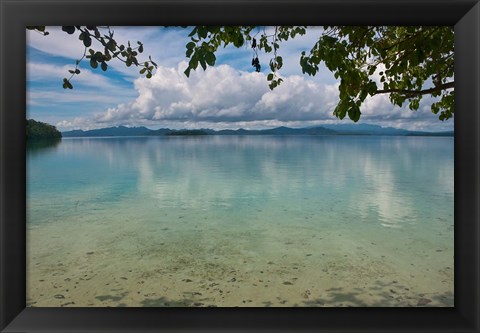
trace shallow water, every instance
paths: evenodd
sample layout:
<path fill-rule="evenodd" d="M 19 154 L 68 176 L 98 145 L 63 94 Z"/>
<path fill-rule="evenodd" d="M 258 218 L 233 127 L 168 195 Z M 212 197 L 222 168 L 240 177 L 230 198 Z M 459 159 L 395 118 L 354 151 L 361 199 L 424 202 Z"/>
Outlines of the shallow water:
<path fill-rule="evenodd" d="M 49 147 L 33 147 L 27 150 L 27 306 L 415 306 L 453 306 L 454 165 L 453 138 L 344 136 L 300 137 L 251 136 L 245 137 L 210 136 L 206 137 L 67 138 Z"/>

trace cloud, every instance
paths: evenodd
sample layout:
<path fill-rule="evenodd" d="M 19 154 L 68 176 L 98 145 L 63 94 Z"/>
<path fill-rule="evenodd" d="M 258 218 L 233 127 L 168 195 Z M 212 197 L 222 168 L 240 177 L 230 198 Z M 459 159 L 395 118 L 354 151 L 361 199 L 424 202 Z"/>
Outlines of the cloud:
<path fill-rule="evenodd" d="M 180 61 L 185 58 L 185 45 L 190 29 L 150 27 L 114 27 L 116 37 L 121 43 L 141 41 L 145 44 L 145 56 L 149 55 L 161 65 L 150 80 L 139 77 L 138 68 L 128 68 L 121 62 L 109 62 L 109 71 L 96 73 L 88 68 L 88 63 L 82 64 L 81 75 L 74 77 L 77 83 L 73 92 L 61 90 L 61 79 L 66 76 L 84 50 L 77 37 L 63 33 L 59 27 L 48 27 L 49 37 L 27 30 L 28 46 L 41 51 L 40 56 L 27 64 L 27 72 L 29 84 L 28 104 L 40 118 L 44 116 L 38 107 L 51 107 L 73 111 L 70 119 L 56 119 L 63 129 L 104 127 L 114 125 L 142 125 L 151 127 L 192 128 L 205 127 L 218 128 L 260 128 L 280 126 L 297 127 L 351 121 L 347 119 L 340 121 L 331 115 L 338 101 L 338 84 L 329 71 L 323 66 L 314 78 L 301 74 L 299 58 L 302 51 L 309 52 L 321 33 L 321 28 L 310 27 L 305 35 L 283 42 L 278 53 L 284 58 L 284 66 L 280 72 L 285 80 L 281 86 L 270 92 L 265 76 L 268 72 L 267 65 L 272 54 L 258 54 L 265 73 L 254 73 L 250 65 L 252 54 L 251 48 L 219 48 L 217 55 L 217 65 L 204 71 L 200 68 L 187 79 L 183 73 L 187 63 Z M 453 130 L 453 120 L 442 122 L 430 110 L 431 98 L 425 96 L 418 111 L 412 112 L 406 106 L 401 108 L 390 103 L 387 95 L 379 95 L 366 100 L 362 107 L 361 123 L 375 123 L 380 125 L 422 130 Z M 378 84 L 380 67 L 374 76 Z M 60 61 L 59 56 L 64 58 L 61 65 L 52 64 Z M 63 66 L 66 57 L 71 64 Z M 56 84 L 59 79 L 58 87 L 54 89 L 51 84 Z M 89 116 L 100 109 L 105 111 Z"/>
<path fill-rule="evenodd" d="M 125 85 L 119 84 L 103 75 L 93 73 L 91 70 L 80 68 L 81 72 L 72 79 L 74 90 L 62 89 L 62 79 L 69 76 L 68 70 L 73 69 L 73 66 L 66 65 L 61 66 L 45 63 L 27 62 L 27 81 L 32 85 L 27 91 L 27 104 L 29 107 L 38 106 L 51 107 L 58 106 L 64 109 L 72 109 L 73 104 L 87 106 L 91 109 L 92 106 L 100 110 L 106 107 L 118 104 L 134 97 L 134 91 L 130 89 L 126 89 Z"/>
<path fill-rule="evenodd" d="M 381 94 L 372 97 L 368 97 L 362 105 L 361 111 L 362 115 L 360 121 L 366 123 L 372 123 L 387 127 L 393 127 L 414 130 L 441 131 L 453 130 L 453 119 L 446 121 L 440 121 L 437 116 L 431 112 L 431 104 L 438 99 L 428 96 L 424 96 L 417 111 L 411 111 L 406 101 L 402 107 L 395 106 L 390 102 L 388 94 Z"/>
<path fill-rule="evenodd" d="M 125 95 L 112 93 L 108 94 L 103 94 L 93 91 L 86 91 L 70 90 L 64 90 L 61 87 L 62 91 L 57 92 L 48 90 L 31 91 L 27 93 L 27 105 L 52 106 L 56 105 L 61 106 L 68 107 L 68 104 L 91 105 L 98 105 L 108 103 L 112 104 L 120 102 L 125 99 Z"/>
<path fill-rule="evenodd" d="M 289 126 L 294 127 L 341 122 L 331 114 L 338 101 L 338 84 L 323 84 L 301 76 L 294 75 L 284 78 L 284 82 L 272 92 L 268 87 L 265 74 L 261 73 L 239 71 L 227 65 L 211 67 L 205 71 L 199 69 L 191 74 L 189 79 L 182 73 L 188 64 L 182 62 L 174 68 L 160 66 L 152 79 L 138 78 L 134 83 L 137 96 L 133 101 L 120 104 L 90 118 L 80 118 L 73 122 L 63 122 L 58 126 L 71 128 L 78 126 L 85 128 L 102 127 L 114 125 L 141 125 L 154 127 L 191 128 L 207 127 L 214 128 L 260 128 L 280 126 Z M 386 94 L 367 98 L 362 108 L 362 122 L 412 129 L 427 129 L 435 122 L 439 129 L 451 129 L 452 123 L 447 124 L 439 122 L 429 110 L 429 100 L 423 102 L 419 111 L 415 112 L 391 104 Z M 342 122 L 351 122 L 347 118 Z"/>
<path fill-rule="evenodd" d="M 188 78 L 182 73 L 187 65 L 183 61 L 175 68 L 160 67 L 151 79 L 140 78 L 135 81 L 135 88 L 139 95 L 133 102 L 108 109 L 105 113 L 97 116 L 96 121 L 103 123 L 119 122 L 118 123 L 140 120 L 180 122 L 184 121 L 217 123 L 230 122 L 269 121 L 271 120 L 290 121 L 318 120 L 330 118 L 337 98 L 337 90 L 336 85 L 324 85 L 296 76 L 286 77 L 281 86 L 270 92 L 264 73 L 242 72 L 226 65 L 209 68 L 205 72 L 201 69 L 196 71 Z"/>
<path fill-rule="evenodd" d="M 136 45 L 136 40 L 144 43 L 144 53 L 139 56 L 139 60 L 147 59 L 149 55 L 158 63 L 166 67 L 175 67 L 181 59 L 185 59 L 185 45 L 190 39 L 188 35 L 192 28 L 164 27 L 112 27 L 117 42 L 125 44 L 129 41 Z M 70 59 L 73 63 L 83 55 L 84 49 L 83 44 L 78 39 L 78 33 L 70 35 L 64 32 L 57 26 L 46 27 L 50 34 L 46 37 L 33 31 L 27 31 L 27 45 L 46 54 Z M 283 66 L 281 73 L 286 76 L 302 74 L 299 62 L 302 50 L 308 52 L 318 39 L 322 31 L 321 27 L 309 27 L 304 36 L 297 35 L 294 39 L 281 42 L 278 54 L 283 57 Z M 219 48 L 216 54 L 218 64 L 227 63 L 237 68 L 248 70 L 252 69 L 250 63 L 254 52 L 248 47 L 236 48 L 231 45 L 225 48 Z M 135 66 L 127 67 L 120 61 L 110 61 L 109 65 L 111 69 L 124 75 L 130 79 L 138 77 L 138 70 Z M 322 69 L 313 80 L 317 81 L 326 80 L 331 84 L 335 80 L 330 72 Z M 267 72 L 269 61 L 274 55 L 260 51 L 259 56 L 263 69 Z M 267 34 L 273 34 L 273 27 L 266 27 Z M 99 47 L 95 40 L 91 47 Z M 258 31 L 263 31 L 260 27 Z"/>
<path fill-rule="evenodd" d="M 83 54 L 84 50 L 84 45 L 78 40 L 77 36 L 69 35 L 61 30 L 61 27 L 47 27 L 46 29 L 49 33 L 48 37 L 31 30 L 27 30 L 26 35 L 27 45 L 45 53 L 57 56 L 61 56 L 75 60 L 80 58 Z"/>

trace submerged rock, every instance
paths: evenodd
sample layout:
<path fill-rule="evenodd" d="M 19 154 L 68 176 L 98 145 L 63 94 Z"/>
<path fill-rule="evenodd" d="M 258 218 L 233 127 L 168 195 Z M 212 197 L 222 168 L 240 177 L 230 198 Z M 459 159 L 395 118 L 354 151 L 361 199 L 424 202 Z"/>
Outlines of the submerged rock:
<path fill-rule="evenodd" d="M 417 306 L 424 306 L 432 302 L 432 300 L 425 298 L 420 298 L 418 301 Z"/>

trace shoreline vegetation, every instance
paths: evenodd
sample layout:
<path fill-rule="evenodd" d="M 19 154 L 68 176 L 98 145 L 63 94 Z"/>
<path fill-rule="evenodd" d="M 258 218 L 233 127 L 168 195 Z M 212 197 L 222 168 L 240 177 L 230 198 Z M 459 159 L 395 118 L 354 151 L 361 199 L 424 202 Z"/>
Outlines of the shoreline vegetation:
<path fill-rule="evenodd" d="M 27 140 L 57 140 L 62 137 L 62 133 L 57 130 L 55 126 L 45 123 L 33 120 L 34 119 L 26 119 L 26 136 Z"/>
<path fill-rule="evenodd" d="M 117 136 L 193 136 L 216 135 L 302 135 L 324 136 L 327 135 L 369 135 L 392 136 L 427 136 L 454 137 L 454 131 L 436 132 L 412 131 L 406 130 L 367 124 L 338 124 L 336 125 L 325 125 L 313 127 L 298 128 L 278 127 L 270 129 L 254 130 L 239 129 L 235 130 L 229 129 L 222 130 L 204 129 L 185 129 L 177 130 L 166 128 L 152 130 L 145 127 L 130 127 L 122 126 L 112 127 L 90 130 L 75 130 L 62 132 L 62 137 L 94 137 Z"/>

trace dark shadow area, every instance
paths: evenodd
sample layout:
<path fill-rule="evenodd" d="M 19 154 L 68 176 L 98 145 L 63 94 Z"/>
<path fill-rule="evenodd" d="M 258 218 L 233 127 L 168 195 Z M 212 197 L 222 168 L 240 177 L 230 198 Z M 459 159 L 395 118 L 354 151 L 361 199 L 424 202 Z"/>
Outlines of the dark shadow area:
<path fill-rule="evenodd" d="M 118 295 L 104 295 L 96 296 L 95 298 L 101 301 L 109 301 L 118 302 L 122 300 L 128 293 L 129 292 L 124 292 Z M 120 303 L 119 306 L 121 305 Z"/>
<path fill-rule="evenodd" d="M 180 300 L 175 300 L 167 298 L 162 296 L 163 297 L 155 298 L 156 299 L 148 298 L 141 302 L 141 306 L 146 307 L 215 307 L 218 305 L 213 304 L 212 300 L 206 298 L 200 299 L 184 298 Z"/>
<path fill-rule="evenodd" d="M 312 298 L 303 302 L 303 306 L 312 307 L 330 306 L 345 307 L 453 307 L 454 294 L 449 292 L 433 295 L 413 292 L 405 286 L 395 281 L 388 283 L 377 281 L 374 286 L 362 288 L 356 288 L 352 291 L 345 291 L 341 288 L 332 288 L 326 291 L 326 295 L 323 297 Z M 374 300 L 372 301 L 365 301 L 366 293 Z"/>
<path fill-rule="evenodd" d="M 36 155 L 40 153 L 46 153 L 44 152 L 54 151 L 60 143 L 62 139 L 60 138 L 55 138 L 51 139 L 35 139 L 27 140 L 26 143 L 26 149 L 27 155 Z"/>
<path fill-rule="evenodd" d="M 99 296 L 96 296 L 95 298 L 101 301 L 112 301 L 117 302 L 123 299 L 125 297 L 121 296 L 103 295 Z"/>

